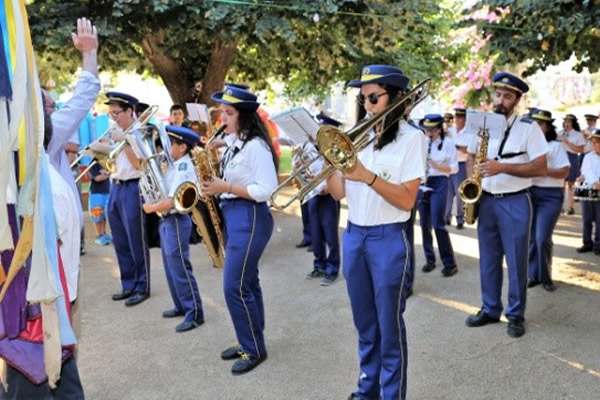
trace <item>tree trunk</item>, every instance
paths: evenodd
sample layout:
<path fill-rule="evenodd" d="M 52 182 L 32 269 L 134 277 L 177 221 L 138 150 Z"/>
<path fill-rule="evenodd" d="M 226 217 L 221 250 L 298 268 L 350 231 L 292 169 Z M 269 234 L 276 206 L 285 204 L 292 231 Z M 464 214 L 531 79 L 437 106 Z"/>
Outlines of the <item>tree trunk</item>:
<path fill-rule="evenodd" d="M 159 76 L 161 77 L 168 91 L 173 102 L 183 105 L 190 101 L 193 84 L 185 74 L 181 66 L 180 62 L 162 51 L 159 46 L 164 42 L 165 31 L 161 30 L 160 31 L 144 38 L 140 44 L 146 57 L 150 62 Z"/>
<path fill-rule="evenodd" d="M 203 86 L 199 102 L 210 105 L 214 105 L 214 103 L 210 98 L 211 94 L 222 89 L 224 84 L 224 80 L 237 52 L 237 41 L 216 39 L 212 45 L 210 59 L 204 76 L 202 81 Z"/>

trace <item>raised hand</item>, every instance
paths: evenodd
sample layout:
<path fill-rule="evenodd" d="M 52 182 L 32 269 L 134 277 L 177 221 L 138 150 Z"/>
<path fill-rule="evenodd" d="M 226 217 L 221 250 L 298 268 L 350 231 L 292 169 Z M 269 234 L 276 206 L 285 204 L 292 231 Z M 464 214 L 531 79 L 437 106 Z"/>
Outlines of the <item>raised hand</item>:
<path fill-rule="evenodd" d="M 77 33 L 71 33 L 74 47 L 82 53 L 91 52 L 96 52 L 98 47 L 98 38 L 96 26 L 92 25 L 91 21 L 85 18 L 79 18 L 77 21 Z"/>

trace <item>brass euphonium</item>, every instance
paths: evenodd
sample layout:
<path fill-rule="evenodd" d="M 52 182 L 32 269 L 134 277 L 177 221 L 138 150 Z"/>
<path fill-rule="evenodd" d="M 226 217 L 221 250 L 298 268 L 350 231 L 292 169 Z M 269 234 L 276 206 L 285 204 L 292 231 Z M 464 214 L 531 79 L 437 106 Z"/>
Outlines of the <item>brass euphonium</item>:
<path fill-rule="evenodd" d="M 225 252 L 224 245 L 224 238 L 221 226 L 221 219 L 218 205 L 212 196 L 205 195 L 201 195 L 200 200 L 191 211 L 193 219 L 197 227 L 197 231 L 201 236 L 213 264 L 217 268 L 222 268 L 224 265 Z M 219 166 L 219 161 L 216 157 L 217 153 L 208 148 L 195 147 L 191 152 L 191 159 L 199 182 L 209 181 L 218 174 L 214 169 L 215 165 Z M 226 127 L 224 124 L 214 134 L 206 144 L 206 147 L 217 137 L 223 132 Z"/>
<path fill-rule="evenodd" d="M 471 225 L 475 223 L 478 217 L 479 203 L 483 192 L 482 185 L 482 177 L 479 168 L 479 164 L 485 162 L 487 159 L 488 146 L 490 135 L 489 130 L 485 125 L 485 117 L 484 124 L 479 130 L 477 134 L 479 138 L 478 146 L 478 150 L 475 157 L 473 168 L 473 173 L 471 177 L 466 179 L 459 184 L 458 193 L 463 203 L 464 217 L 465 222 Z"/>
<path fill-rule="evenodd" d="M 404 105 L 403 113 L 396 118 L 400 119 L 409 114 L 413 108 L 428 96 L 431 79 L 428 78 L 419 83 L 416 87 L 397 99 L 378 114 L 358 124 L 347 132 L 343 132 L 339 129 L 328 125 L 320 127 L 317 133 L 317 149 L 320 154 L 312 159 L 292 174 L 274 190 L 271 196 L 271 206 L 280 210 L 284 209 L 290 205 L 296 200 L 303 202 L 308 195 L 324 180 L 330 176 L 337 170 L 348 172 L 353 170 L 356 165 L 358 153 L 369 145 L 376 137 L 370 139 L 368 132 L 387 117 L 390 113 Z M 282 204 L 277 203 L 277 198 L 281 191 L 300 175 L 305 174 L 307 169 L 321 157 L 325 158 L 329 164 L 311 180 L 300 188 L 297 193 L 286 202 Z"/>

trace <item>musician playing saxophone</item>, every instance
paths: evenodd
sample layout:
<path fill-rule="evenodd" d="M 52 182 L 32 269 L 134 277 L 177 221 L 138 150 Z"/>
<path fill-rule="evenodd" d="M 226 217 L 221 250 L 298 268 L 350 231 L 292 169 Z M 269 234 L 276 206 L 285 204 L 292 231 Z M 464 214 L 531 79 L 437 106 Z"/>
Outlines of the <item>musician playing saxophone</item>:
<path fill-rule="evenodd" d="M 184 320 L 175 327 L 176 332 L 185 332 L 204 324 L 204 315 L 198 286 L 192 270 L 189 255 L 189 239 L 192 229 L 191 215 L 178 213 L 174 208 L 173 198 L 178 187 L 185 182 L 192 182 L 197 184 L 197 178 L 190 157 L 190 150 L 200 141 L 200 137 L 191 129 L 172 125 L 168 125 L 166 129 L 170 140 L 170 152 L 174 163 L 168 166 L 165 176 L 165 188 L 167 192 L 167 197 L 153 204 L 147 203 L 143 205 L 144 213 L 160 213 L 161 217 L 159 226 L 161 249 L 166 278 L 171 296 L 174 304 L 174 308 L 164 311 L 162 315 L 165 319 L 183 316 Z"/>
<path fill-rule="evenodd" d="M 516 114 L 515 109 L 524 93 L 528 91 L 528 85 L 519 78 L 506 72 L 496 74 L 493 78 L 495 89 L 493 96 L 494 111 L 506 117 L 507 128 L 502 138 L 489 138 L 486 161 L 478 165 L 482 178 L 483 193 L 480 200 L 477 232 L 479 241 L 482 306 L 478 313 L 467 318 L 466 325 L 470 327 L 478 327 L 491 323 L 499 322 L 503 307 L 501 299 L 503 270 L 501 264 L 505 256 L 508 267 L 508 304 L 505 313 L 509 321 L 507 332 L 510 337 L 520 337 L 525 333 L 524 318 L 526 299 L 528 252 L 532 215 L 530 191 L 532 177 L 545 175 L 548 146 L 539 125 L 527 117 L 521 117 Z M 474 135 L 468 149 L 471 165 L 478 151 L 478 138 Z"/>
<path fill-rule="evenodd" d="M 583 215 L 583 246 L 576 251 L 581 252 L 588 252 L 593 250 L 595 255 L 600 255 L 600 201 L 593 201 L 581 200 Z M 581 169 L 581 175 L 578 179 L 578 182 L 587 185 L 593 190 L 600 191 L 600 130 L 595 130 L 591 136 L 591 142 L 593 147 L 593 151 L 585 155 L 583 161 Z M 594 239 L 592 241 L 592 233 L 595 227 Z"/>

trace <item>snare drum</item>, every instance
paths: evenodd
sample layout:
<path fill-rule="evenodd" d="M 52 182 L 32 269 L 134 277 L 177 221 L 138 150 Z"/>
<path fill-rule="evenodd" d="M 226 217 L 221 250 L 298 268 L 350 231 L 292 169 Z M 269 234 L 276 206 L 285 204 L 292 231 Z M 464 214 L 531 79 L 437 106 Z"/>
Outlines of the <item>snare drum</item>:
<path fill-rule="evenodd" d="M 578 200 L 589 201 L 600 201 L 600 191 L 589 186 L 574 186 L 574 198 Z"/>

